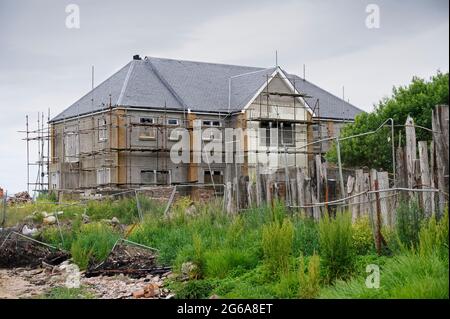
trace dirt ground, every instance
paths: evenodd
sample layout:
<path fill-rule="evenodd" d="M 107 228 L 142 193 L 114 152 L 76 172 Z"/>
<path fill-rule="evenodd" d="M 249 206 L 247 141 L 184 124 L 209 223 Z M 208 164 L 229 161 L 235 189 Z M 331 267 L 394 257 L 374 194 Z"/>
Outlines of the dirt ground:
<path fill-rule="evenodd" d="M 36 271 L 32 271 L 20 269 L 0 269 L 0 299 L 8 299 L 31 298 L 43 294 L 46 290 L 52 288 L 47 284 L 43 284 L 40 282 L 38 277 L 33 279 L 34 274 L 36 274 Z"/>
<path fill-rule="evenodd" d="M 65 281 L 64 273 L 44 268 L 29 269 L 25 268 L 14 268 L 12 269 L 0 269 L 0 299 L 19 299 L 36 298 L 42 296 L 54 287 L 64 287 Z M 133 278 L 121 274 L 113 276 L 99 276 L 87 278 L 82 274 L 80 281 L 81 285 L 89 290 L 95 298 L 102 299 L 123 299 L 134 298 L 133 293 L 151 285 L 157 288 L 157 292 L 150 298 L 157 298 L 168 299 L 173 297 L 169 290 L 164 287 L 164 281 L 172 272 L 168 272 L 162 275 L 150 275 L 140 278 Z"/>

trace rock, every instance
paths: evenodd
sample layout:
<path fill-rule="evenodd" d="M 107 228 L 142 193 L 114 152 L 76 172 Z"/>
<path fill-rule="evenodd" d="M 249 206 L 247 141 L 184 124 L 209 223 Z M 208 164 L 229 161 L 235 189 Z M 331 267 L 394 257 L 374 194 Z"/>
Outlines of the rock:
<path fill-rule="evenodd" d="M 63 211 L 60 211 L 56 212 L 56 215 L 63 215 L 64 212 Z"/>
<path fill-rule="evenodd" d="M 186 262 L 182 264 L 181 269 L 182 274 L 191 278 L 195 277 L 195 273 L 196 273 L 198 267 L 192 262 Z"/>
<path fill-rule="evenodd" d="M 39 231 L 35 228 L 30 228 L 26 225 L 24 225 L 24 227 L 22 229 L 22 234 L 28 236 L 32 236 L 38 232 Z"/>
<path fill-rule="evenodd" d="M 90 219 L 88 215 L 83 213 L 81 216 L 82 218 L 83 223 L 85 223 L 85 224 L 90 222 Z"/>
<path fill-rule="evenodd" d="M 144 289 L 141 289 L 134 291 L 132 294 L 134 298 L 140 298 L 144 297 L 145 293 Z"/>
<path fill-rule="evenodd" d="M 43 218 L 45 218 L 49 216 L 49 214 L 45 211 L 44 211 L 40 213 L 40 216 Z"/>
<path fill-rule="evenodd" d="M 115 225 L 119 225 L 120 223 L 118 218 L 114 217 L 111 219 L 111 224 Z"/>
<path fill-rule="evenodd" d="M 209 299 L 220 299 L 220 297 L 218 295 L 214 294 L 210 296 Z"/>
<path fill-rule="evenodd" d="M 54 216 L 48 216 L 43 219 L 43 223 L 47 225 L 51 225 L 56 223 L 56 217 Z"/>

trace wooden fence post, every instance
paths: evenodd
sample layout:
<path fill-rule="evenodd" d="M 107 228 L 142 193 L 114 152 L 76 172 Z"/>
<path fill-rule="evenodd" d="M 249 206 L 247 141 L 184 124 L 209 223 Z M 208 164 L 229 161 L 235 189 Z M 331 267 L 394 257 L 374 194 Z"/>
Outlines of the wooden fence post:
<path fill-rule="evenodd" d="M 428 146 L 426 141 L 418 141 L 419 155 L 420 165 L 421 183 L 422 189 L 427 189 L 431 188 L 431 181 L 429 168 L 428 153 Z M 422 199 L 424 210 L 426 216 L 430 217 L 432 213 L 431 196 L 431 192 L 422 192 Z"/>
<path fill-rule="evenodd" d="M 435 145 L 437 180 L 438 187 L 440 191 L 438 196 L 439 200 L 438 206 L 439 208 L 439 214 L 442 215 L 445 207 L 446 198 L 443 192 L 448 194 L 449 180 L 449 106 L 437 106 L 432 112 L 432 125 L 434 145 Z"/>
<path fill-rule="evenodd" d="M 414 122 L 412 118 L 408 116 L 405 124 L 406 140 L 406 156 L 407 178 L 407 182 L 408 188 L 412 189 L 415 184 L 415 172 L 416 148 L 416 135 L 415 131 Z M 414 197 L 414 193 L 409 191 L 409 197 L 412 198 Z"/>

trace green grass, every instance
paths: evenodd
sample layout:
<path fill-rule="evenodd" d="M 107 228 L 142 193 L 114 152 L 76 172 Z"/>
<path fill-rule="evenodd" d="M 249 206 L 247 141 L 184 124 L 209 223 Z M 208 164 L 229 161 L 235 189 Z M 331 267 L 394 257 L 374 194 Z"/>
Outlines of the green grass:
<path fill-rule="evenodd" d="M 336 279 L 345 279 L 349 277 L 354 269 L 354 257 L 355 255 L 353 239 L 353 232 L 350 213 L 338 213 L 335 219 L 330 218 L 327 214 L 320 220 L 319 225 L 320 253 L 322 270 L 327 281 L 331 283 Z"/>
<path fill-rule="evenodd" d="M 164 206 L 141 196 L 139 201 L 145 219 L 135 227 L 127 239 L 159 249 L 159 264 L 172 266 L 175 272 L 180 272 L 184 262 L 193 262 L 197 267 L 187 282 L 172 281 L 169 285 L 179 298 L 207 298 L 213 294 L 226 298 L 438 298 L 448 296 L 448 213 L 438 221 L 434 219 L 417 223 L 419 213 L 414 206 L 410 210 L 403 208 L 401 225 L 396 229 L 383 229 L 389 248 L 389 256 L 377 256 L 374 251 L 372 232 L 367 218 L 360 219 L 352 226 L 349 214 L 339 214 L 334 218 L 325 216 L 319 223 L 304 217 L 300 213 L 287 211 L 282 203 L 278 202 L 271 206 L 254 207 L 236 215 L 226 215 L 219 200 L 203 204 L 196 203 L 194 212 L 187 215 L 186 210 L 193 203 L 185 196 L 175 202 L 168 217 L 163 215 Z M 84 225 L 80 218 L 85 206 L 73 205 L 65 212 L 61 230 L 64 241 L 57 226 L 47 227 L 40 235 L 43 240 L 70 251 L 75 262 L 84 270 L 91 262 L 99 262 L 105 259 L 117 239 L 124 234 L 105 223 L 101 219 L 116 217 L 127 223 L 138 222 L 135 198 L 117 200 L 90 201 L 85 208 L 92 222 Z M 367 264 L 378 264 L 381 269 L 381 289 L 369 289 L 365 287 L 366 269 Z M 55 208 L 55 204 L 47 204 L 36 202 L 32 209 Z M 415 243 L 411 246 L 411 237 Z"/>
<path fill-rule="evenodd" d="M 380 289 L 367 288 L 365 284 L 366 276 L 357 276 L 348 281 L 338 281 L 335 285 L 322 290 L 321 298 L 371 298 L 420 299 L 449 298 L 449 285 L 448 260 L 443 260 L 434 254 L 424 259 L 413 252 L 406 255 L 396 256 L 391 258 L 386 261 L 385 265 L 380 267 Z"/>

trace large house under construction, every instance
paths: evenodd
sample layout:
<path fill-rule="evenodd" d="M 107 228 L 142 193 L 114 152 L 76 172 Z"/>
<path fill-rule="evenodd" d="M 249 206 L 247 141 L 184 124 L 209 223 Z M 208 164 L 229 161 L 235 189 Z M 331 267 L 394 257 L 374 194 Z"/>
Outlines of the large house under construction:
<path fill-rule="evenodd" d="M 352 121 L 362 110 L 297 76 L 286 73 L 281 67 L 265 68 L 219 64 L 134 56 L 130 62 L 106 80 L 50 121 L 49 189 L 74 191 L 91 190 L 112 190 L 134 188 L 152 185 L 196 184 L 223 184 L 237 176 L 245 176 L 251 179 L 257 174 L 263 173 L 250 159 L 258 152 L 272 152 L 278 157 L 265 170 L 296 166 L 306 170 L 313 155 L 326 152 L 329 146 L 328 142 L 314 144 L 310 142 L 338 135 L 343 123 Z M 239 165 L 203 161 L 199 163 L 173 163 L 169 157 L 170 148 L 178 141 L 171 136 L 172 130 L 184 128 L 192 132 L 193 128 L 199 126 L 203 128 L 258 128 L 259 133 L 244 136 L 244 158 Z M 271 128 L 278 128 L 278 145 L 275 149 L 268 145 Z M 213 137 L 202 135 L 203 142 L 209 142 Z"/>

